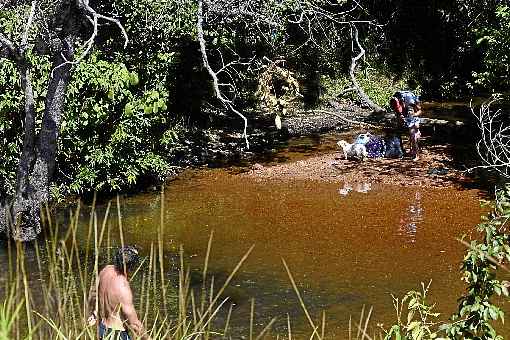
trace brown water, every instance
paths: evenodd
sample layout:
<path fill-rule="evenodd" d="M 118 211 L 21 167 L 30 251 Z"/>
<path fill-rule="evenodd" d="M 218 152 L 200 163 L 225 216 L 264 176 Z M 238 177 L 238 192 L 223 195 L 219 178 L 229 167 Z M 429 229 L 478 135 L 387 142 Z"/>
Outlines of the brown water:
<path fill-rule="evenodd" d="M 436 303 L 443 321 L 456 309 L 456 300 L 463 292 L 464 286 L 460 279 L 459 267 L 465 248 L 456 239 L 464 235 L 477 237 L 474 227 L 480 220 L 479 197 L 484 194 L 476 190 L 432 189 L 384 186 L 371 183 L 357 184 L 297 180 L 265 181 L 237 175 L 238 169 L 205 169 L 185 173 L 165 187 L 165 229 L 164 246 L 166 260 L 174 263 L 180 244 L 184 246 L 186 262 L 197 272 L 201 272 L 210 233 L 215 232 L 209 271 L 220 281 L 226 277 L 249 248 L 255 244 L 254 251 L 227 292 L 235 306 L 232 321 L 232 334 L 248 334 L 251 297 L 255 298 L 255 329 L 259 332 L 272 317 L 279 317 L 272 334 L 286 333 L 285 321 L 288 313 L 292 322 L 294 334 L 310 335 L 311 331 L 282 264 L 282 259 L 286 260 L 296 280 L 304 300 L 314 319 L 318 320 L 322 311 L 326 312 L 328 338 L 347 339 L 350 316 L 357 321 L 363 307 L 373 307 L 371 335 L 380 322 L 388 328 L 396 320 L 391 294 L 401 297 L 411 289 L 419 290 L 421 283 L 432 281 L 429 301 Z M 160 197 L 158 193 L 147 193 L 121 199 L 125 243 L 136 244 L 146 256 L 151 244 L 157 242 L 160 213 Z M 336 149 L 335 143 L 342 135 L 328 135 L 320 137 L 295 139 L 274 156 L 273 163 L 297 160 Z M 82 209 L 81 223 L 85 232 L 89 217 L 87 209 Z M 111 226 L 114 231 L 117 224 L 116 209 L 110 211 Z M 97 209 L 101 217 L 107 207 L 99 205 Z M 508 337 L 510 332 L 500 325 L 499 329 Z M 169 275 L 171 280 L 177 280 L 173 270 Z"/>
<path fill-rule="evenodd" d="M 391 295 L 402 296 L 410 289 L 420 289 L 420 284 L 432 280 L 430 299 L 446 317 L 456 309 L 456 300 L 464 290 L 458 269 L 465 248 L 456 239 L 465 234 L 472 235 L 482 212 L 478 202 L 480 192 L 473 190 L 438 189 L 382 186 L 371 184 L 350 186 L 345 183 L 330 183 L 311 181 L 263 181 L 239 176 L 224 169 L 187 172 L 167 186 L 165 196 L 165 232 L 164 245 L 168 257 L 176 252 L 180 243 L 184 246 L 187 262 L 197 271 L 201 270 L 210 233 L 215 231 L 210 267 L 213 274 L 221 279 L 226 277 L 250 246 L 256 247 L 228 292 L 235 304 L 232 334 L 246 333 L 249 323 L 250 298 L 255 297 L 257 330 L 275 316 L 281 319 L 274 332 L 285 332 L 284 323 L 287 314 L 291 316 L 296 333 L 311 334 L 308 324 L 300 308 L 282 263 L 282 258 L 287 261 L 303 295 L 305 302 L 317 320 L 322 311 L 326 311 L 328 336 L 337 339 L 347 339 L 349 317 L 358 318 L 363 306 L 373 306 L 372 324 L 383 323 L 388 326 L 396 320 Z M 151 242 L 157 242 L 157 233 L 160 217 L 160 196 L 156 194 L 144 194 L 124 199 L 122 205 L 125 242 L 137 244 L 145 254 L 149 252 Z M 112 225 L 116 224 L 116 214 L 113 210 Z"/>

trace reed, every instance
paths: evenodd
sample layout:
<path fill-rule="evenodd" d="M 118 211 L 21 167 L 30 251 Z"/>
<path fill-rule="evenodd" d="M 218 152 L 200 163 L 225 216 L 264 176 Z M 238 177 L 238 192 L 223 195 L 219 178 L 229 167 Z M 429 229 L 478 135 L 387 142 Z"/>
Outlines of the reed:
<path fill-rule="evenodd" d="M 108 203 L 104 216 L 99 217 L 94 205 L 91 210 L 87 230 L 79 230 L 78 218 L 82 208 L 80 203 L 70 214 L 69 220 L 65 228 L 61 227 L 59 221 L 52 217 L 47 207 L 41 210 L 45 215 L 45 237 L 33 244 L 7 243 L 7 269 L 5 287 L 0 292 L 0 339 L 54 340 L 97 339 L 97 327 L 88 326 L 86 320 L 89 314 L 89 291 L 98 285 L 97 275 L 101 265 L 112 259 L 112 244 L 124 245 L 122 217 L 120 200 L 116 198 L 118 231 L 110 227 L 109 219 L 112 203 Z M 172 284 L 166 277 L 170 266 L 165 265 L 164 244 L 165 223 L 164 208 L 164 195 L 162 193 L 160 223 L 157 240 L 150 245 L 150 251 L 130 278 L 134 283 L 137 311 L 152 339 L 183 339 L 240 338 L 243 334 L 231 334 L 231 318 L 235 311 L 224 296 L 225 291 L 253 250 L 253 246 L 242 256 L 225 281 L 219 284 L 208 273 L 213 237 L 211 233 L 208 243 L 202 274 L 202 284 L 196 292 L 191 285 L 190 271 L 185 264 L 183 247 L 179 251 L 179 265 L 177 285 Z M 296 337 L 291 330 L 291 319 L 287 314 L 287 334 L 272 332 L 277 319 L 271 319 L 260 332 L 255 333 L 255 300 L 252 298 L 247 339 L 258 340 L 269 337 L 273 334 L 276 338 L 285 337 L 290 340 Z M 311 327 L 309 338 L 326 339 L 326 313 L 320 313 L 317 324 L 303 301 L 297 285 L 286 262 L 282 260 L 303 311 Z M 365 315 L 363 310 L 359 324 L 355 325 L 358 330 L 356 338 L 349 331 L 349 339 L 372 339 L 366 334 L 371 312 Z M 27 271 L 28 257 L 36 263 L 36 273 Z M 86 235 L 80 241 L 79 235 Z M 220 311 L 223 316 L 220 323 Z"/>

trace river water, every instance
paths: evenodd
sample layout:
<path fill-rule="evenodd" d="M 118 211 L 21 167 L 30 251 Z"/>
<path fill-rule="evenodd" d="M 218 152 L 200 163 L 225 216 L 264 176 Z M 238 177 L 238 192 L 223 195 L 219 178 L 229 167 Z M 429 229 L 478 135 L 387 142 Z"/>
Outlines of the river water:
<path fill-rule="evenodd" d="M 478 201 L 484 194 L 476 190 L 378 185 L 370 183 L 351 185 L 347 183 L 295 180 L 269 181 L 237 175 L 238 169 L 206 169 L 186 172 L 166 186 L 164 210 L 165 229 L 164 246 L 166 255 L 170 260 L 182 243 L 187 264 L 197 272 L 201 272 L 210 234 L 214 232 L 209 271 L 216 276 L 224 279 L 253 244 L 254 250 L 226 293 L 235 305 L 232 320 L 232 334 L 246 334 L 249 326 L 250 300 L 255 298 L 255 328 L 260 331 L 272 317 L 279 317 L 272 334 L 285 331 L 287 313 L 292 321 L 294 334 L 311 334 L 310 328 L 297 299 L 281 260 L 287 262 L 313 318 L 317 321 L 325 310 L 327 323 L 326 332 L 329 338 L 348 339 L 349 317 L 358 319 L 363 308 L 373 307 L 370 332 L 377 330 L 377 324 L 390 325 L 396 320 L 391 294 L 401 297 L 409 290 L 421 290 L 421 283 L 431 283 L 429 295 L 443 321 L 456 309 L 456 299 L 461 296 L 464 286 L 460 278 L 459 265 L 465 249 L 457 239 L 465 235 L 476 237 L 475 227 L 483 212 Z M 121 199 L 125 243 L 136 244 L 147 255 L 151 244 L 157 242 L 160 214 L 160 194 L 146 193 Z M 275 159 L 297 159 L 307 154 L 331 150 L 335 135 L 319 139 L 294 140 L 294 146 L 279 153 Z M 115 209 L 111 214 L 111 225 L 116 226 Z M 82 224 L 88 223 L 88 216 L 84 210 Z M 106 207 L 99 205 L 97 209 L 100 215 Z"/>
<path fill-rule="evenodd" d="M 179 247 L 183 245 L 186 264 L 200 277 L 209 238 L 214 233 L 208 273 L 220 281 L 224 280 L 249 248 L 254 244 L 254 250 L 226 292 L 234 306 L 230 334 L 235 338 L 248 334 L 251 300 L 255 301 L 255 335 L 274 317 L 279 317 L 270 334 L 286 334 L 286 318 L 290 317 L 294 335 L 309 337 L 311 330 L 281 260 L 287 262 L 305 303 L 314 320 L 319 320 L 325 311 L 327 337 L 333 339 L 348 339 L 349 319 L 358 320 L 362 310 L 372 308 L 370 335 L 374 334 L 381 324 L 387 328 L 396 321 L 392 295 L 402 297 L 408 290 L 421 290 L 421 284 L 430 282 L 429 301 L 436 304 L 436 311 L 441 312 L 440 320 L 444 321 L 456 310 L 457 302 L 465 288 L 460 278 L 460 263 L 466 248 L 457 240 L 463 236 L 478 238 L 475 227 L 484 211 L 478 202 L 486 193 L 474 189 L 430 188 L 385 185 L 373 183 L 349 183 L 294 179 L 267 180 L 239 175 L 243 168 L 204 169 L 185 172 L 166 186 L 163 214 L 165 223 L 164 239 L 165 259 L 176 267 Z M 143 255 L 149 255 L 151 244 L 157 244 L 161 207 L 161 195 L 157 192 L 124 197 L 120 199 L 125 243 L 137 245 Z M 318 154 L 336 152 L 335 143 L 342 135 L 331 134 L 313 138 L 294 139 L 271 157 L 266 165 L 299 160 Z M 85 243 L 90 207 L 82 207 L 78 239 Z M 108 223 L 113 231 L 117 225 L 117 213 L 113 203 Z M 106 205 L 101 203 L 95 208 L 100 217 L 106 211 Z M 509 338 L 510 331 L 507 326 L 497 325 L 498 329 Z M 176 270 L 169 270 L 168 279 L 177 282 Z M 4 255 L 0 259 L 0 267 L 5 269 Z M 69 214 L 62 211 L 61 220 Z"/>

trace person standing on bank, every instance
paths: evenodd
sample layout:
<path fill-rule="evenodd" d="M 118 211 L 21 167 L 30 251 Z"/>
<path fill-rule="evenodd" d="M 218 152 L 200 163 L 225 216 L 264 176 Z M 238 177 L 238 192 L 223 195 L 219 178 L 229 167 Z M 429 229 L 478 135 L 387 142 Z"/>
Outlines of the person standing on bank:
<path fill-rule="evenodd" d="M 419 115 L 421 114 L 421 107 L 419 99 L 412 91 L 399 91 L 394 94 L 390 100 L 390 105 L 396 116 L 398 127 L 408 129 L 410 145 L 410 154 L 414 161 L 418 160 L 420 151 L 419 146 L 419 141 L 421 134 L 419 129 L 420 121 Z"/>
<path fill-rule="evenodd" d="M 125 246 L 118 249 L 114 257 L 114 264 L 105 266 L 99 273 L 99 280 L 97 290 L 95 286 L 91 288 L 89 299 L 89 307 L 92 312 L 88 320 L 89 325 L 98 325 L 98 334 L 100 340 L 106 339 L 119 340 L 131 340 L 129 333 L 129 329 L 133 331 L 136 337 L 145 340 L 151 340 L 138 317 L 133 304 L 133 296 L 128 279 L 128 275 L 134 271 L 139 261 L 138 251 L 133 246 Z M 96 310 L 96 298 L 99 311 Z"/>

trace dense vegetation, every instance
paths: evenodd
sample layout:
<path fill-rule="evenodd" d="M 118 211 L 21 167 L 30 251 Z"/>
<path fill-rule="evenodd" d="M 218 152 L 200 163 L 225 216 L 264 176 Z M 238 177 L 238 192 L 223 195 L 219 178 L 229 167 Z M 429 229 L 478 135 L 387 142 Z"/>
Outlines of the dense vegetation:
<path fill-rule="evenodd" d="M 93 52 L 74 68 L 68 90 L 58 149 L 58 165 L 52 191 L 56 196 L 93 190 L 114 191 L 131 188 L 144 177 L 163 179 L 179 157 L 177 151 L 194 130 L 205 130 L 218 118 L 218 110 L 228 114 L 215 97 L 210 78 L 202 64 L 196 33 L 196 4 L 191 2 L 120 0 L 98 6 L 97 11 L 117 17 L 128 32 L 129 43 L 125 49 L 119 30 L 112 24 L 100 28 Z M 364 2 L 345 18 L 359 21 L 360 40 L 366 51 L 366 61 L 360 65 L 359 79 L 367 94 L 383 107 L 388 95 L 399 86 L 412 88 L 431 98 L 482 95 L 508 91 L 508 52 L 510 12 L 509 7 L 496 1 L 451 1 L 424 5 L 417 1 L 393 1 Z M 275 21 L 269 28 L 262 18 L 254 25 L 242 4 L 220 19 L 217 14 L 223 4 L 220 0 L 210 5 L 205 31 L 210 63 L 216 70 L 229 62 L 239 60 L 222 79 L 232 83 L 236 90 L 226 89 L 227 94 L 243 112 L 258 107 L 255 93 L 258 78 L 264 69 L 264 60 L 283 59 L 285 68 L 295 73 L 307 103 L 317 105 L 321 95 L 333 97 L 350 85 L 347 73 L 352 57 L 350 25 L 336 25 L 338 31 L 318 34 L 321 25 L 328 26 L 327 18 L 309 19 L 313 30 L 307 33 L 283 18 L 292 14 L 305 13 L 297 1 L 271 2 L 253 7 L 260 16 Z M 1 195 L 5 197 L 14 193 L 15 171 L 22 147 L 23 97 L 19 76 L 13 63 L 3 58 L 0 64 L 0 121 Z M 43 111 L 48 75 L 51 71 L 51 61 L 38 51 L 34 43 L 29 52 L 33 75 L 38 115 Z M 27 14 L 28 4 L 21 10 L 2 10 L 0 23 L 2 30 L 13 36 Z M 347 4 L 330 7 L 325 1 L 321 6 L 332 13 L 343 11 L 353 5 Z M 88 37 L 89 29 L 83 24 L 80 35 L 84 41 Z"/>

